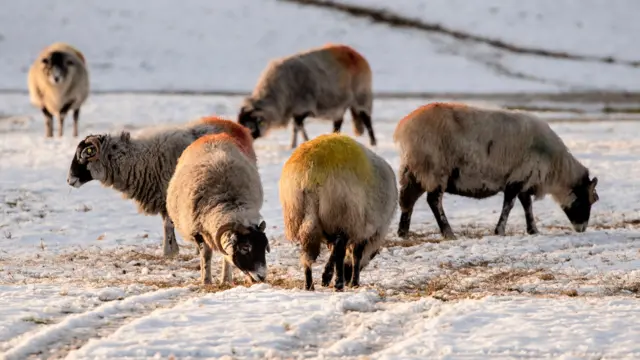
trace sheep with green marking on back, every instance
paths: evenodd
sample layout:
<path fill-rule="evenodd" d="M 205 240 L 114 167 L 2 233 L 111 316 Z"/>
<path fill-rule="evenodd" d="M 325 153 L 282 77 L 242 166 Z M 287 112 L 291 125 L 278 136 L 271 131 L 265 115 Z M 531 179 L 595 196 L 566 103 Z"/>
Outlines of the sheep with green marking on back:
<path fill-rule="evenodd" d="M 323 273 L 322 284 L 328 286 L 335 272 L 335 290 L 343 290 L 345 279 L 353 287 L 359 286 L 359 273 L 378 252 L 383 243 L 397 206 L 397 190 L 395 174 L 387 162 L 368 148 L 347 136 L 338 134 L 329 134 L 320 136 L 299 146 L 285 163 L 279 183 L 279 195 L 283 210 L 286 237 L 292 241 L 299 242 L 302 248 L 301 261 L 305 274 L 305 289 L 310 290 L 314 289 L 311 267 L 319 255 L 323 243 L 330 245 L 331 254 Z"/>

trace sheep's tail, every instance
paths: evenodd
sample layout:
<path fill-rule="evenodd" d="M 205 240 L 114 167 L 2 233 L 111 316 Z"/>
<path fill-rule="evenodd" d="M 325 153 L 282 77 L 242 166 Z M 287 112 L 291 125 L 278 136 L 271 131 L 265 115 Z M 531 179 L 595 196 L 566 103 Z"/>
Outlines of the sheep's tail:
<path fill-rule="evenodd" d="M 280 198 L 283 209 L 283 213 L 285 228 L 285 237 L 291 241 L 299 242 L 302 248 L 300 261 L 304 265 L 309 265 L 313 264 L 319 255 L 323 238 L 318 216 L 318 206 L 315 192 L 307 192 L 296 184 L 293 184 L 294 180 L 289 176 L 283 174 L 280 186 Z"/>

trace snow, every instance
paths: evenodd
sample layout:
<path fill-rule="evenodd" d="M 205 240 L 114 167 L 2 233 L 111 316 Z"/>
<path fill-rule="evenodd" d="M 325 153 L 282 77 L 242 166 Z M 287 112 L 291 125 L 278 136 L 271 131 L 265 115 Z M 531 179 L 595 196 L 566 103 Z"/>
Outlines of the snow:
<path fill-rule="evenodd" d="M 178 8 L 168 0 L 124 2 L 25 0 L 3 4 L 0 34 L 0 208 L 0 358 L 238 358 L 414 359 L 431 358 L 545 358 L 576 359 L 640 357 L 638 297 L 640 290 L 640 151 L 638 102 L 633 98 L 611 105 L 607 94 L 589 102 L 577 96 L 565 102 L 523 92 L 555 92 L 578 89 L 637 90 L 637 69 L 624 66 L 514 54 L 432 33 L 393 28 L 333 11 L 272 0 L 220 2 L 190 1 Z M 401 240 L 395 234 L 400 214 L 395 215 L 383 250 L 361 274 L 361 288 L 338 293 L 320 286 L 320 275 L 327 256 L 326 249 L 313 268 L 316 292 L 303 291 L 298 247 L 285 239 L 277 186 L 283 164 L 289 156 L 290 130 L 275 131 L 254 143 L 266 198 L 262 210 L 272 251 L 267 256 L 269 283 L 249 286 L 237 271 L 233 286 L 199 286 L 199 260 L 192 245 L 179 238 L 180 254 L 175 260 L 161 257 L 162 224 L 159 217 L 139 215 L 133 202 L 94 182 L 73 190 L 65 181 L 78 141 L 89 134 L 180 124 L 211 113 L 233 119 L 243 96 L 219 94 L 159 94 L 153 92 L 248 92 L 268 59 L 328 42 L 346 42 L 364 53 L 372 64 L 376 92 L 435 92 L 441 95 L 425 98 L 375 97 L 373 120 L 379 146 L 372 148 L 398 170 L 399 158 L 391 136 L 399 119 L 425 102 L 451 99 L 444 92 L 481 93 L 459 100 L 483 107 L 528 107 L 548 121 L 578 159 L 598 178 L 599 201 L 594 205 L 588 231 L 575 234 L 561 209 L 548 197 L 533 204 L 540 235 L 526 236 L 524 216 L 518 204 L 510 215 L 505 238 L 492 235 L 503 202 L 500 196 L 478 201 L 446 194 L 443 205 L 458 240 L 443 241 L 424 197 L 415 206 L 409 239 Z M 380 7 L 477 34 L 547 49 L 632 60 L 640 57 L 630 41 L 638 26 L 631 18 L 636 2 L 606 3 L 601 1 L 514 3 L 500 2 L 339 0 Z M 89 59 L 93 92 L 82 110 L 79 138 L 72 138 L 69 118 L 62 138 L 45 139 L 42 115 L 30 105 L 25 91 L 27 67 L 42 46 L 61 39 L 81 47 Z M 330 131 L 331 123 L 310 119 L 305 126 L 311 138 Z M 630 109 L 628 113 L 607 113 L 609 107 Z M 214 255 L 213 277 L 219 275 L 218 255 Z M 346 116 L 345 133 L 351 135 L 350 116 Z"/>
<path fill-rule="evenodd" d="M 0 97 L 0 106 L 10 117 L 0 122 L 0 235 L 0 350 L 18 357 L 31 353 L 66 355 L 77 358 L 147 357 L 213 357 L 225 355 L 246 358 L 301 356 L 394 358 L 476 356 L 493 353 L 505 357 L 588 357 L 592 354 L 630 355 L 638 348 L 625 340 L 640 335 L 632 310 L 640 276 L 640 229 L 637 179 L 640 175 L 640 141 L 637 137 L 640 123 L 599 113 L 603 104 L 591 103 L 580 107 L 580 112 L 541 112 L 574 153 L 599 179 L 600 201 L 594 206 L 590 228 L 583 234 L 574 233 L 561 209 L 549 197 L 533 204 L 541 235 L 525 236 L 522 211 L 516 206 L 509 220 L 506 237 L 492 236 L 502 202 L 500 196 L 479 201 L 446 194 L 444 206 L 458 240 L 442 241 L 425 200 L 419 201 L 414 212 L 411 239 L 404 241 L 395 236 L 399 214 L 394 218 L 387 245 L 362 274 L 363 289 L 337 294 L 318 285 L 326 252 L 313 268 L 317 292 L 303 292 L 298 247 L 284 239 L 277 184 L 282 165 L 291 153 L 287 148 L 290 131 L 276 131 L 255 143 L 265 194 L 263 210 L 272 251 L 267 257 L 270 284 L 246 288 L 236 272 L 236 287 L 197 290 L 199 273 L 193 246 L 179 239 L 181 256 L 171 261 L 161 257 L 162 226 L 159 217 L 138 215 L 135 205 L 114 191 L 93 183 L 72 190 L 64 181 L 78 140 L 67 137 L 44 140 L 42 119 L 21 94 Z M 231 118 L 242 97 L 129 95 L 94 95 L 83 113 L 79 135 L 181 123 L 212 112 Z M 397 170 L 399 159 L 391 138 L 397 120 L 419 104 L 420 100 L 378 99 L 374 103 L 375 125 L 379 143 L 375 149 Z M 306 126 L 311 137 L 330 131 L 330 123 L 313 120 Z M 508 328 L 526 324 L 527 339 L 515 338 Z M 457 340 L 470 333 L 479 334 L 464 342 Z M 501 101 L 477 105 L 496 106 L 507 104 Z M 573 327 L 563 328 L 563 321 L 570 321 Z M 559 104 L 572 109 L 580 104 Z M 415 342 L 407 334 L 416 334 Z"/>
<path fill-rule="evenodd" d="M 515 2 L 507 0 L 488 0 L 479 2 L 467 0 L 399 0 L 394 1 L 376 0 L 336 0 L 337 3 L 360 5 L 375 9 L 385 9 L 415 19 L 419 19 L 425 22 L 439 24 L 449 29 L 462 31 L 527 47 L 532 47 L 575 54 L 617 58 L 632 61 L 640 60 L 640 51 L 635 45 L 635 35 L 640 29 L 640 25 L 634 20 L 639 4 L 632 0 L 621 0 L 613 2 L 604 0 L 568 0 L 560 2 L 552 0 L 540 0 L 532 2 Z"/>
<path fill-rule="evenodd" d="M 237 358 L 291 358 L 316 356 L 330 358 L 367 356 L 371 359 L 406 359 L 479 357 L 522 358 L 591 358 L 604 355 L 615 358 L 640 356 L 640 345 L 636 342 L 640 327 L 636 300 L 620 299 L 581 299 L 577 300 L 509 297 L 488 297 L 481 300 L 465 300 L 454 303 L 445 303 L 432 299 L 403 302 L 385 302 L 375 292 L 366 291 L 333 295 L 326 292 L 314 295 L 286 290 L 274 290 L 265 285 L 248 288 L 239 288 L 186 301 L 170 309 L 157 310 L 145 318 L 133 321 L 106 338 L 91 341 L 81 349 L 70 354 L 69 358 L 103 358 L 173 356 L 180 358 L 217 358 L 231 354 Z M 180 342 L 175 342 L 176 334 L 180 334 Z"/>
<path fill-rule="evenodd" d="M 249 92 L 268 60 L 331 42 L 341 42 L 352 46 L 368 58 L 374 74 L 374 90 L 378 92 L 452 92 L 475 93 L 498 92 L 553 92 L 571 90 L 639 90 L 638 69 L 619 65 L 539 58 L 500 51 L 442 35 L 409 29 L 392 28 L 344 14 L 273 0 L 261 1 L 258 7 L 254 0 L 217 1 L 189 1 L 176 8 L 174 2 L 167 0 L 113 1 L 73 0 L 63 3 L 53 0 L 26 0 L 6 3 L 0 16 L 0 23 L 4 24 L 0 40 L 0 67 L 1 89 L 25 92 L 28 67 L 42 48 L 51 42 L 63 40 L 75 45 L 85 53 L 90 69 L 92 89 L 102 91 L 218 91 Z M 587 48 L 603 56 L 614 55 L 625 59 L 640 60 L 634 43 L 638 25 L 633 20 L 637 3 L 624 0 L 613 6 L 603 1 L 589 1 L 589 6 L 577 1 L 558 3 L 548 1 L 506 6 L 495 0 L 491 2 L 460 1 L 427 3 L 414 1 L 365 1 L 373 6 L 392 7 L 396 10 L 460 29 L 512 40 L 523 45 L 549 46 L 554 43 L 561 49 L 571 51 Z M 534 79 L 523 79 L 505 72 L 526 74 Z M 575 29 L 577 21 L 584 21 L 583 28 Z M 492 12 L 495 4 L 500 4 L 498 13 Z"/>

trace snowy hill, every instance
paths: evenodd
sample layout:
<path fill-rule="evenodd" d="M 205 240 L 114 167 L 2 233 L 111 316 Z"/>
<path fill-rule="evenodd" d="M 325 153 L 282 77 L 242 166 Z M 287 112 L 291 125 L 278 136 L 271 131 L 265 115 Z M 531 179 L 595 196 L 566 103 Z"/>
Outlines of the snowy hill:
<path fill-rule="evenodd" d="M 190 1 L 176 3 L 168 0 L 110 1 L 88 0 L 23 0 L 6 2 L 0 15 L 0 89 L 25 91 L 27 68 L 42 47 L 54 41 L 66 41 L 76 45 L 85 52 L 90 65 L 93 89 L 102 91 L 129 90 L 249 91 L 268 60 L 329 42 L 345 42 L 360 51 L 370 60 L 374 73 L 374 87 L 377 92 L 482 92 L 606 90 L 640 91 L 640 69 L 622 65 L 559 59 L 515 53 L 437 33 L 389 26 L 340 12 L 274 0 Z M 606 1 L 524 2 L 502 1 L 397 1 L 349 0 L 360 5 L 388 8 L 401 15 L 520 45 L 587 55 L 610 56 L 631 61 L 640 60 L 639 48 L 633 45 L 639 29 L 633 18 L 640 9 L 639 2 L 618 0 L 611 5 Z"/>

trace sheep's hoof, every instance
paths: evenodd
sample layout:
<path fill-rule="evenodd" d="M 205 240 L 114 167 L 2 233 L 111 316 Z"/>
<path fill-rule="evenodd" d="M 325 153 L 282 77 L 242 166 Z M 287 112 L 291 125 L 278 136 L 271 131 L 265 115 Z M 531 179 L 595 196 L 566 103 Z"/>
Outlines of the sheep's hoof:
<path fill-rule="evenodd" d="M 322 281 L 321 283 L 323 287 L 329 287 L 333 274 L 325 273 L 323 273 L 322 277 Z"/>
<path fill-rule="evenodd" d="M 505 236 L 505 230 L 502 228 L 496 228 L 494 231 L 494 235 L 503 236 Z"/>
<path fill-rule="evenodd" d="M 447 240 L 456 240 L 456 238 L 453 232 L 445 232 L 443 235 L 444 239 Z"/>
<path fill-rule="evenodd" d="M 342 292 L 344 289 L 344 283 L 338 283 L 334 285 L 334 290 L 337 292 Z"/>
<path fill-rule="evenodd" d="M 202 285 L 210 285 L 212 284 L 212 280 L 210 278 L 208 279 L 202 279 L 201 281 Z"/>
<path fill-rule="evenodd" d="M 312 283 L 309 285 L 305 284 L 305 290 L 310 291 L 314 291 L 315 289 L 313 283 Z"/>
<path fill-rule="evenodd" d="M 539 233 L 538 229 L 534 227 L 535 228 L 529 228 L 527 229 L 527 233 L 530 235 L 535 235 Z"/>

